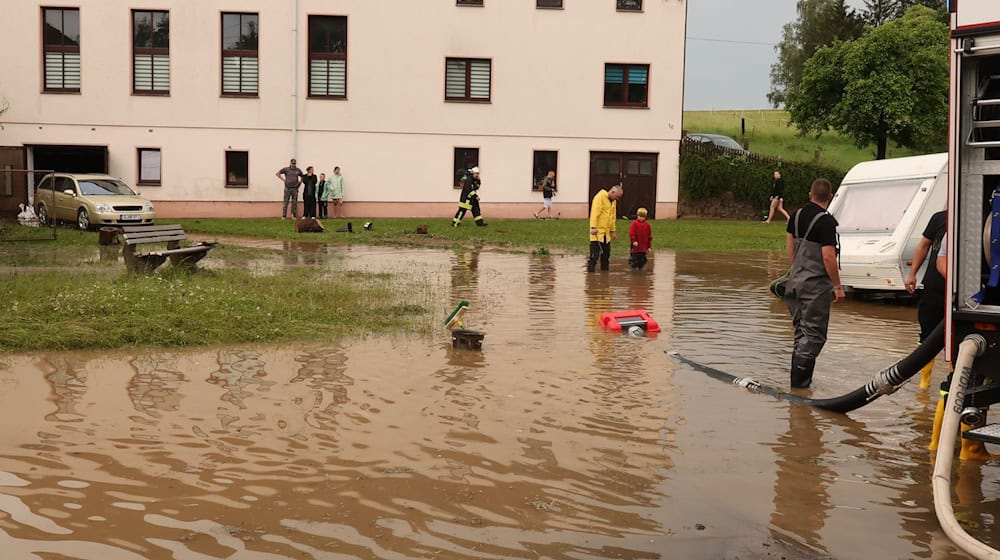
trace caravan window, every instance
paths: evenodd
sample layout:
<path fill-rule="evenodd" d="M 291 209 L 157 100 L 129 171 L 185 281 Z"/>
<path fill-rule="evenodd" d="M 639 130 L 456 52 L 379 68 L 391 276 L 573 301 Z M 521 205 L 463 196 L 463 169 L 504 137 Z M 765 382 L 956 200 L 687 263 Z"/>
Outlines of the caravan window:
<path fill-rule="evenodd" d="M 888 181 L 853 184 L 841 189 L 837 196 L 843 199 L 834 215 L 839 224 L 838 231 L 842 233 L 847 232 L 893 232 L 907 210 L 914 197 L 926 179 L 910 179 L 898 181 Z"/>

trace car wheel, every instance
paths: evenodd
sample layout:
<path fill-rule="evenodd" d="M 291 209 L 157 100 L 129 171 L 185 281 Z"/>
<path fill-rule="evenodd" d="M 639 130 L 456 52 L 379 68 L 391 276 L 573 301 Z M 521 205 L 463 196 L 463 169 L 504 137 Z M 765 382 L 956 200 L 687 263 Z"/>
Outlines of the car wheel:
<path fill-rule="evenodd" d="M 47 208 L 44 204 L 39 204 L 36 210 L 36 214 L 41 224 L 46 226 L 50 225 L 49 222 L 49 217 L 48 213 Z"/>
<path fill-rule="evenodd" d="M 77 223 L 78 226 L 81 231 L 86 231 L 90 228 L 91 222 L 90 224 L 89 212 L 84 208 L 80 208 L 78 212 Z"/>

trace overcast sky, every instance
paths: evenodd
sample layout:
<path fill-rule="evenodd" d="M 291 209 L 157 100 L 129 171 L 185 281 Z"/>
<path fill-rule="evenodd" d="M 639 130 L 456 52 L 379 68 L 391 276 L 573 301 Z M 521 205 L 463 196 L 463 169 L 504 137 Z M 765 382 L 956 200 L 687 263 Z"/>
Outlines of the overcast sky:
<path fill-rule="evenodd" d="M 780 41 L 782 26 L 796 19 L 796 0 L 688 0 L 684 110 L 771 108 L 765 96 L 770 88 L 769 70 L 776 59 L 774 46 Z M 848 4 L 856 8 L 864 7 L 864 0 L 848 0 Z"/>

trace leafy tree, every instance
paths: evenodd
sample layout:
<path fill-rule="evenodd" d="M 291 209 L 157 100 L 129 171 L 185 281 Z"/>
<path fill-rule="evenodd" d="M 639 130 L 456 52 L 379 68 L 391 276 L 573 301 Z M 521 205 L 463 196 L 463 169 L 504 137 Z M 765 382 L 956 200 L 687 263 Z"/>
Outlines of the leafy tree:
<path fill-rule="evenodd" d="M 885 159 L 888 139 L 892 139 L 900 145 L 928 151 L 942 150 L 946 144 L 947 125 L 949 28 L 941 22 L 934 10 L 921 6 L 910 7 L 903 17 L 870 29 L 859 39 L 822 48 L 805 64 L 799 88 L 788 97 L 786 104 L 790 117 L 803 134 L 833 130 L 853 138 L 858 147 L 876 144 L 876 159 Z"/>
<path fill-rule="evenodd" d="M 844 0 L 798 0 L 797 6 L 798 20 L 784 25 L 782 41 L 776 46 L 778 61 L 770 68 L 771 90 L 767 97 L 776 108 L 786 101 L 786 97 L 797 89 L 801 78 L 803 65 L 820 47 L 831 44 L 838 40 L 845 41 L 860 37 L 864 29 L 864 18 L 853 9 L 848 7 Z"/>
<path fill-rule="evenodd" d="M 866 24 L 876 27 L 880 26 L 890 20 L 900 17 L 904 10 L 902 2 L 906 0 L 865 0 L 865 4 L 864 17 Z"/>

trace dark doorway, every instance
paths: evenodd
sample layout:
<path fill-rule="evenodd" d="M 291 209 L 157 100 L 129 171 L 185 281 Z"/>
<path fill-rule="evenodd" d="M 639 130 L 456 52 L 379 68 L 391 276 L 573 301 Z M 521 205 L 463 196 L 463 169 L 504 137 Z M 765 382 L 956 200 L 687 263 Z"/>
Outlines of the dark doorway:
<path fill-rule="evenodd" d="M 617 205 L 618 217 L 633 218 L 639 208 L 647 208 L 649 219 L 655 219 L 656 204 L 657 153 L 591 152 L 590 165 L 590 184 L 588 202 L 600 189 L 607 189 L 620 182 L 624 188 L 624 195 Z"/>
<path fill-rule="evenodd" d="M 108 155 L 106 146 L 67 146 L 37 145 L 30 147 L 32 151 L 34 168 L 52 170 L 57 172 L 78 173 L 108 173 Z"/>
<path fill-rule="evenodd" d="M 11 170 L 21 170 L 25 168 L 25 151 L 23 147 L 0 147 L 0 214 L 5 218 L 13 218 L 20 211 L 19 204 L 28 204 L 27 174 L 23 172 L 15 172 Z"/>

